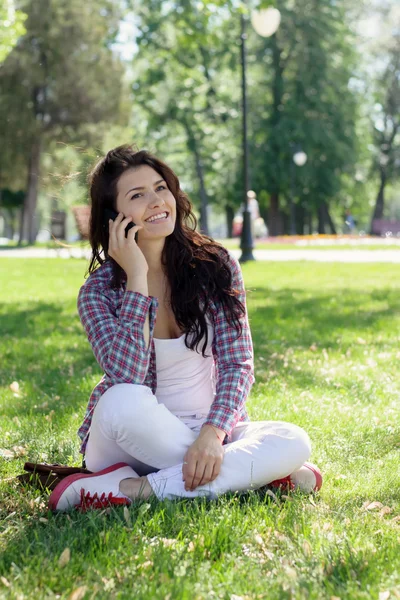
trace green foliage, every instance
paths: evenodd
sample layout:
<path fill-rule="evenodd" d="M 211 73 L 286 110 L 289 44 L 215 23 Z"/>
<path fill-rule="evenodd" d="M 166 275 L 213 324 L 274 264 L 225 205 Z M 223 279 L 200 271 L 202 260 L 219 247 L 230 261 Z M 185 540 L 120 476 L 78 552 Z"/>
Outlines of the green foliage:
<path fill-rule="evenodd" d="M 27 15 L 20 10 L 15 10 L 14 4 L 14 0 L 0 0 L 0 64 L 6 58 L 16 44 L 19 37 L 25 34 L 26 30 L 24 26 L 24 22 Z"/>

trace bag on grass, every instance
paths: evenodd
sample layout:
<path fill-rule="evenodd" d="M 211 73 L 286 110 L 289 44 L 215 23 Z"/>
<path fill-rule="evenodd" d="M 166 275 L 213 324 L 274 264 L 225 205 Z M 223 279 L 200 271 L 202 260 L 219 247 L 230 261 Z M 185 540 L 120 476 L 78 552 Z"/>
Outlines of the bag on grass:
<path fill-rule="evenodd" d="M 57 463 L 50 464 L 48 463 L 40 463 L 26 462 L 24 465 L 24 470 L 28 472 L 17 476 L 17 478 L 21 483 L 32 485 L 42 490 L 43 491 L 47 489 L 52 490 L 67 476 L 78 473 L 90 474 L 92 472 L 85 468 L 73 467 L 68 466 Z"/>

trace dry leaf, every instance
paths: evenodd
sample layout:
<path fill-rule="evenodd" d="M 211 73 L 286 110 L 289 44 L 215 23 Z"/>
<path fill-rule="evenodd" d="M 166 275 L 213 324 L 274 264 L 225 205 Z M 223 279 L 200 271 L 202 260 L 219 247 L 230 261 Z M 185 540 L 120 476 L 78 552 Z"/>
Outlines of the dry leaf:
<path fill-rule="evenodd" d="M 70 560 L 71 555 L 70 551 L 71 550 L 67 547 L 62 553 L 59 558 L 58 563 L 58 564 L 60 567 L 64 567 Z"/>
<path fill-rule="evenodd" d="M 10 582 L 3 576 L 1 576 L 0 579 L 4 586 L 9 587 L 11 586 Z"/>
<path fill-rule="evenodd" d="M 130 527 L 132 526 L 129 509 L 128 510 L 127 506 L 124 506 L 123 511 L 124 518 L 128 527 Z"/>
<path fill-rule="evenodd" d="M 14 455 L 17 457 L 23 456 L 27 455 L 27 448 L 23 446 L 13 446 Z"/>
<path fill-rule="evenodd" d="M 391 521 L 395 522 L 399 522 L 400 520 L 400 515 L 398 516 L 397 516 L 391 519 Z"/>
<path fill-rule="evenodd" d="M 363 505 L 362 508 L 365 510 L 374 510 L 379 508 L 383 508 L 384 505 L 380 502 L 375 501 L 375 502 L 366 501 Z"/>
<path fill-rule="evenodd" d="M 312 548 L 310 543 L 306 540 L 304 540 L 303 545 L 302 544 L 304 553 L 308 556 L 311 556 L 312 554 Z"/>
<path fill-rule="evenodd" d="M 188 545 L 187 550 L 189 552 L 191 552 L 195 550 L 195 546 L 193 542 L 191 540 Z"/>
<path fill-rule="evenodd" d="M 82 600 L 82 599 L 87 591 L 88 589 L 88 587 L 84 585 L 77 588 L 72 592 L 68 598 L 68 600 Z"/>
<path fill-rule="evenodd" d="M 382 516 L 383 516 L 392 512 L 392 510 L 389 506 L 385 506 L 380 510 L 379 515 Z"/>
<path fill-rule="evenodd" d="M 45 523 L 49 522 L 47 521 L 49 520 L 43 517 L 40 517 L 39 520 L 39 522 Z"/>
<path fill-rule="evenodd" d="M 15 381 L 11 383 L 9 387 L 10 387 L 11 391 L 15 392 L 13 393 L 18 393 L 19 391 L 19 383 L 16 381 Z"/>
<path fill-rule="evenodd" d="M 4 449 L 0 448 L 0 456 L 2 456 L 4 458 L 14 458 L 14 454 L 11 450 L 7 449 Z"/>
<path fill-rule="evenodd" d="M 267 489 L 265 493 L 267 495 L 271 496 L 274 500 L 275 502 L 279 504 L 279 501 L 277 497 L 271 490 Z"/>
<path fill-rule="evenodd" d="M 160 538 L 160 542 L 162 543 L 164 547 L 170 547 L 176 544 L 177 542 L 177 540 L 173 538 Z"/>
<path fill-rule="evenodd" d="M 330 600 L 341 600 L 341 598 L 336 596 L 332 596 L 331 595 Z"/>

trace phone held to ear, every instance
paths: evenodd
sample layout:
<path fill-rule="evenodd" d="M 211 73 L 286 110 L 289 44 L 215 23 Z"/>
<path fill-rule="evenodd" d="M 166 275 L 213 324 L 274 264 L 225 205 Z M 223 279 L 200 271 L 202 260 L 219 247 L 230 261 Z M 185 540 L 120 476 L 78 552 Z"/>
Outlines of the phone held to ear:
<path fill-rule="evenodd" d="M 117 218 L 118 214 L 116 211 L 106 208 L 104 212 L 104 226 L 108 234 L 109 226 L 109 220 L 112 219 L 113 221 Z M 131 228 L 135 226 L 135 223 L 131 221 L 127 226 L 125 229 L 125 237 L 127 237 L 128 232 Z M 135 236 L 135 240 L 137 243 L 138 239 L 138 232 L 136 232 Z"/>

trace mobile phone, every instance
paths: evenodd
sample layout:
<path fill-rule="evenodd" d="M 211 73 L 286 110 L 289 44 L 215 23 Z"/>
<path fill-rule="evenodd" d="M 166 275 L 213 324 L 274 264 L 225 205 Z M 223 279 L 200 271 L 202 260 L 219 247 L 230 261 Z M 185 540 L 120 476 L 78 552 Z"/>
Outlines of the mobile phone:
<path fill-rule="evenodd" d="M 113 221 L 117 218 L 118 214 L 117 212 L 111 209 L 107 208 L 104 211 L 104 226 L 108 234 L 108 231 L 109 219 L 112 219 Z M 125 237 L 127 237 L 128 232 L 131 228 L 135 226 L 135 223 L 131 221 L 127 226 L 125 229 Z M 138 239 L 138 232 L 136 232 L 135 236 L 135 240 L 137 243 Z"/>

